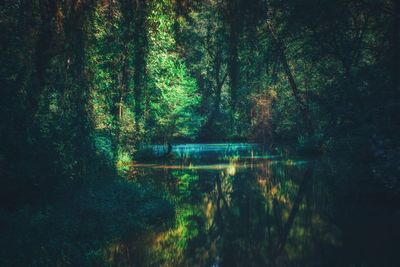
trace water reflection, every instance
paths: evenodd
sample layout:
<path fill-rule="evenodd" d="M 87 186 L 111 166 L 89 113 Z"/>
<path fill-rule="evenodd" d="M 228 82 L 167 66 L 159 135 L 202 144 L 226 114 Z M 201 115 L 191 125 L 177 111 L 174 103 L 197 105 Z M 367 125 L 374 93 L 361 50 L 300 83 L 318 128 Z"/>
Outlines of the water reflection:
<path fill-rule="evenodd" d="M 175 203 L 176 211 L 175 220 L 165 229 L 157 229 L 147 235 L 125 245 L 121 253 L 114 253 L 112 261 L 117 262 L 128 258 L 131 265 L 148 266 L 299 266 L 324 265 L 324 261 L 329 260 L 323 248 L 339 246 L 338 230 L 326 221 L 326 217 L 330 212 L 329 195 L 316 177 L 315 161 L 293 161 L 285 160 L 266 154 L 253 144 L 246 148 L 242 143 L 238 151 L 226 150 L 217 145 L 217 150 L 210 151 L 210 146 L 196 151 L 192 146 L 190 152 L 170 163 L 132 164 L 131 168 L 132 178 L 163 191 L 168 199 Z M 209 154 L 213 155 L 214 162 L 210 162 Z"/>

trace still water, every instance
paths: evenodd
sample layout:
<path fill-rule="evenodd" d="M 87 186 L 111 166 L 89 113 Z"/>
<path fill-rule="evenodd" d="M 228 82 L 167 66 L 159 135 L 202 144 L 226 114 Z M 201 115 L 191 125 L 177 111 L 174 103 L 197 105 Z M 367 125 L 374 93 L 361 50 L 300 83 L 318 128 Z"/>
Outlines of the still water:
<path fill-rule="evenodd" d="M 168 160 L 142 163 L 138 162 L 132 164 L 129 173 L 130 178 L 157 190 L 175 206 L 175 217 L 170 221 L 160 222 L 160 226 L 150 230 L 142 236 L 110 248 L 110 256 L 116 265 L 125 266 L 293 266 L 377 266 L 385 260 L 372 258 L 368 248 L 362 248 L 363 244 L 355 243 L 356 249 L 346 247 L 353 241 L 346 231 L 352 231 L 351 216 L 343 220 L 341 213 L 337 213 L 339 203 L 343 203 L 342 212 L 348 203 L 338 200 L 335 184 L 341 179 L 328 163 L 320 159 L 293 159 L 282 157 L 255 144 L 188 144 L 173 146 L 173 156 Z M 154 146 L 155 153 L 162 154 L 165 147 Z M 363 238 L 356 236 L 356 240 L 363 243 Z M 375 217 L 367 215 L 367 220 Z M 352 251 L 349 257 L 347 250 Z M 370 248 L 376 253 L 376 248 Z"/>

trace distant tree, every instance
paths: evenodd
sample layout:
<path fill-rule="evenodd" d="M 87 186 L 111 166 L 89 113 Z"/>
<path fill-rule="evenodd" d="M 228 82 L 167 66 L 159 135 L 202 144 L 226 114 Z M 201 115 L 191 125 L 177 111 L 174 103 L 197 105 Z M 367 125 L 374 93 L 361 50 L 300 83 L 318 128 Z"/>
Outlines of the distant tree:
<path fill-rule="evenodd" d="M 150 5 L 149 26 L 149 50 L 147 70 L 148 77 L 149 104 L 148 108 L 147 121 L 148 133 L 155 140 L 161 142 L 168 143 L 177 138 L 195 138 L 201 123 L 201 118 L 197 113 L 197 107 L 201 100 L 197 87 L 197 83 L 190 75 L 184 63 L 180 58 L 176 50 L 176 44 L 173 25 L 174 27 L 173 5 L 171 1 L 161 1 Z"/>

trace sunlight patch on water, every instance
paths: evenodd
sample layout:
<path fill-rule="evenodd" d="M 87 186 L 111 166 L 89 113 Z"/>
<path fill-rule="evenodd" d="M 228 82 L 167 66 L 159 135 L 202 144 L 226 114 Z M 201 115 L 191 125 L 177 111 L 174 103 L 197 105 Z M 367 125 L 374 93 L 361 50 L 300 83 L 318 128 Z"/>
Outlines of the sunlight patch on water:
<path fill-rule="evenodd" d="M 176 144 L 172 146 L 172 153 L 175 158 L 200 158 L 205 157 L 210 158 L 239 157 L 247 157 L 252 158 L 256 157 L 265 156 L 262 146 L 257 144 L 247 143 L 220 143 L 218 144 L 215 143 L 211 144 Z M 167 146 L 163 145 L 152 145 L 148 147 L 153 150 L 156 155 L 160 156 L 164 155 L 167 151 Z"/>
<path fill-rule="evenodd" d="M 257 144 L 245 143 L 229 143 L 221 144 L 178 144 L 172 146 L 172 157 L 169 157 L 167 161 L 147 163 L 135 162 L 131 163 L 129 167 L 145 169 L 147 168 L 154 169 L 192 170 L 222 170 L 227 174 L 233 176 L 240 169 L 264 168 L 265 162 L 276 163 L 281 163 L 288 166 L 301 165 L 307 162 L 303 160 L 283 160 L 280 156 L 264 150 L 263 147 Z M 153 145 L 149 147 L 158 155 L 164 155 L 167 148 L 162 145 Z"/>

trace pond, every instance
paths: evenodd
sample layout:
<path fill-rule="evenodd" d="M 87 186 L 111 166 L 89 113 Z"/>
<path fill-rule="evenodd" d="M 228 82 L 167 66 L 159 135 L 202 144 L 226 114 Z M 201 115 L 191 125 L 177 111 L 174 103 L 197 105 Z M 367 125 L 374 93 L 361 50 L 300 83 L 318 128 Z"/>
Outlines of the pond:
<path fill-rule="evenodd" d="M 357 235 L 349 234 L 353 226 L 341 218 L 347 203 L 338 201 L 337 190 L 334 185 L 340 179 L 327 162 L 321 159 L 289 159 L 270 152 L 257 144 L 199 144 L 177 145 L 173 146 L 173 157 L 163 162 L 132 163 L 129 173 L 129 178 L 156 189 L 175 206 L 175 216 L 172 221 L 164 222 L 159 228 L 150 230 L 144 235 L 110 248 L 110 257 L 116 265 L 153 266 L 371 266 L 364 263 L 371 263 L 373 267 L 375 261 L 362 253 L 377 253 L 376 249 L 356 243 L 358 247 L 350 253 L 346 250 L 347 244 L 356 240 L 360 243 L 365 241 Z M 155 146 L 154 151 L 161 154 L 164 148 Z M 344 203 L 338 212 L 339 203 Z M 368 220 L 374 217 L 366 214 Z M 391 253 L 390 249 L 385 248 L 387 253 Z M 385 241 L 388 247 L 391 243 Z"/>

